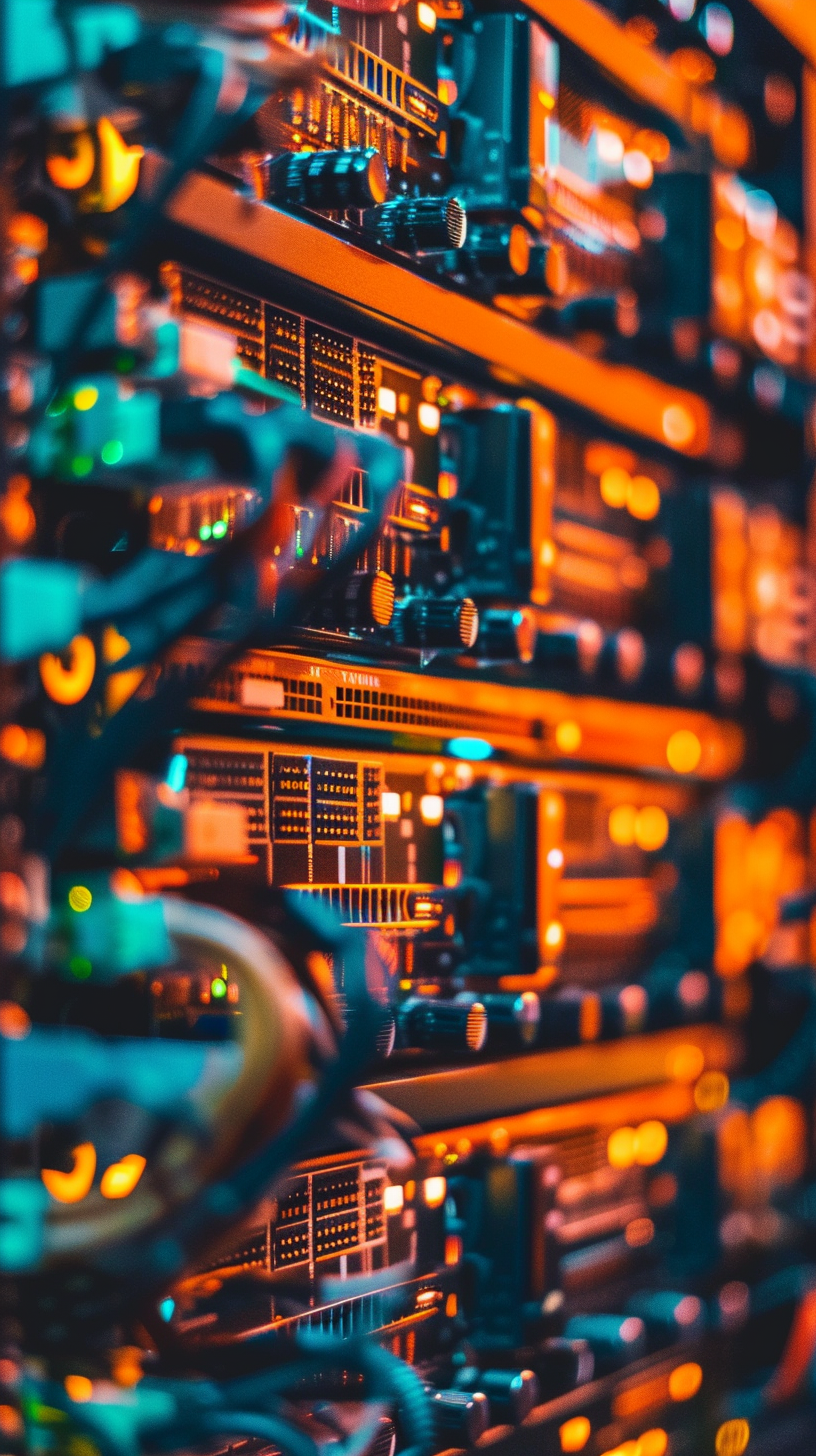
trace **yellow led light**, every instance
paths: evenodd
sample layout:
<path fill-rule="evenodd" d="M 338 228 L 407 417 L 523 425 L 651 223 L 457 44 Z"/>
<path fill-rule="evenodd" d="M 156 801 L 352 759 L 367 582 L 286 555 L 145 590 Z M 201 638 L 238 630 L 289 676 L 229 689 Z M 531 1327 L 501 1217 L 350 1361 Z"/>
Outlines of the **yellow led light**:
<path fill-rule="evenodd" d="M 612 809 L 609 815 L 608 826 L 609 837 L 613 843 L 621 847 L 631 846 L 635 843 L 638 812 L 634 806 L 629 804 L 621 804 Z"/>
<path fill-rule="evenodd" d="M 433 404 L 422 402 L 418 408 L 418 421 L 420 429 L 425 433 L 431 435 L 437 434 L 440 428 L 441 416 L 439 408 Z"/>
<path fill-rule="evenodd" d="M 682 404 L 676 403 L 665 407 L 662 416 L 662 428 L 664 436 L 668 443 L 678 448 L 686 447 L 693 441 L 697 433 L 697 427 L 691 412 Z"/>
<path fill-rule="evenodd" d="M 394 390 L 385 386 L 379 386 L 377 396 L 377 406 L 378 412 L 386 417 L 391 419 L 395 418 L 397 411 L 397 396 Z"/>
<path fill-rule="evenodd" d="M 384 1211 L 388 1214 L 394 1214 L 399 1212 L 403 1209 L 404 1203 L 404 1190 L 403 1185 L 386 1185 L 383 1194 L 383 1205 Z"/>
<path fill-rule="evenodd" d="M 642 1166 L 652 1166 L 661 1160 L 666 1151 L 668 1143 L 668 1135 L 666 1127 L 662 1122 L 655 1120 L 649 1120 L 640 1125 L 636 1131 L 634 1149 L 635 1161 Z"/>
<path fill-rule="evenodd" d="M 438 825 L 442 820 L 444 813 L 444 800 L 440 795 L 432 794 L 421 795 L 419 807 L 422 820 L 426 825 Z"/>
<path fill-rule="evenodd" d="M 635 1161 L 635 1154 L 636 1136 L 635 1129 L 627 1126 L 616 1129 L 609 1137 L 607 1145 L 607 1156 L 609 1164 L 613 1167 L 620 1169 L 624 1169 L 632 1167 Z"/>
<path fill-rule="evenodd" d="M 738 1418 L 727 1421 L 720 1426 L 716 1434 L 715 1445 L 717 1456 L 741 1456 L 746 1449 L 750 1438 L 750 1427 L 748 1421 L 743 1418 Z"/>
<path fill-rule="evenodd" d="M 564 720 L 556 726 L 555 735 L 556 746 L 563 754 L 572 754 L 578 751 L 582 742 L 582 731 L 579 724 L 572 720 Z"/>
<path fill-rule="evenodd" d="M 86 886 L 80 885 L 74 885 L 68 893 L 68 903 L 70 908 L 77 913 L 84 913 L 90 908 L 93 899 L 92 892 Z"/>
<path fill-rule="evenodd" d="M 600 493 L 603 500 L 610 508 L 621 509 L 626 505 L 628 495 L 632 482 L 632 478 L 627 470 L 619 466 L 612 465 L 604 469 L 601 474 L 599 484 Z"/>
<path fill-rule="evenodd" d="M 711 1071 L 703 1074 L 696 1084 L 694 1090 L 694 1102 L 700 1112 L 710 1112 L 718 1110 L 724 1106 L 728 1100 L 730 1089 L 729 1079 L 723 1072 Z"/>
<path fill-rule="evenodd" d="M 129 1196 L 139 1181 L 146 1164 L 145 1158 L 136 1154 L 129 1154 L 107 1168 L 103 1174 L 100 1183 L 100 1190 L 103 1196 L 109 1199 L 117 1199 Z"/>
<path fill-rule="evenodd" d="M 437 17 L 436 13 L 430 4 L 426 3 L 426 0 L 420 0 L 417 6 L 417 22 L 420 28 L 429 33 L 434 33 L 437 23 Z"/>
<path fill-rule="evenodd" d="M 393 792 L 383 791 L 381 795 L 381 811 L 383 819 L 390 821 L 398 821 L 401 815 L 401 805 L 400 794 Z"/>
<path fill-rule="evenodd" d="M 661 1428 L 654 1428 L 643 1433 L 637 1442 L 638 1456 L 664 1456 L 668 1446 L 668 1436 L 666 1431 Z"/>
<path fill-rule="evenodd" d="M 589 1439 L 591 1432 L 591 1424 L 588 1418 L 584 1416 L 576 1416 L 567 1421 L 559 1427 L 559 1437 L 562 1451 L 567 1453 L 583 1451 Z"/>
<path fill-rule="evenodd" d="M 659 513 L 661 501 L 659 490 L 654 480 L 644 475 L 640 475 L 633 477 L 627 490 L 626 505 L 630 514 L 638 520 L 651 520 Z"/>
<path fill-rule="evenodd" d="M 94 385 L 85 385 L 76 390 L 73 397 L 73 403 L 75 408 L 81 412 L 87 412 L 91 410 L 97 402 L 99 397 L 99 391 Z"/>
<path fill-rule="evenodd" d="M 663 847 L 668 837 L 669 831 L 669 820 L 664 810 L 658 806 L 646 806 L 637 813 L 635 825 L 635 840 L 638 846 L 645 851 L 655 851 Z"/>
<path fill-rule="evenodd" d="M 424 1180 L 422 1186 L 423 1197 L 427 1206 L 431 1208 L 438 1208 L 444 1203 L 447 1192 L 447 1183 L 445 1178 L 441 1176 L 432 1176 Z"/>
<path fill-rule="evenodd" d="M 562 945 L 564 938 L 564 929 L 562 923 L 556 920 L 552 920 L 547 926 L 544 935 L 544 941 L 549 950 L 556 950 Z"/>
<path fill-rule="evenodd" d="M 702 746 L 697 735 L 687 729 L 680 729 L 671 735 L 666 746 L 666 755 L 669 766 L 677 773 L 691 773 L 698 767 L 702 756 Z"/>

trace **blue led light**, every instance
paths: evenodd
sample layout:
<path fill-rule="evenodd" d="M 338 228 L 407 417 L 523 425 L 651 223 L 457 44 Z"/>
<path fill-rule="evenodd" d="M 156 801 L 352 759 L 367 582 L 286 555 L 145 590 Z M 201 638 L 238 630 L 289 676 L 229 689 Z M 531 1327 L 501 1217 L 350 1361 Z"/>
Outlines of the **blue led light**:
<path fill-rule="evenodd" d="M 172 1318 L 175 1308 L 175 1300 L 171 1297 L 167 1297 L 160 1302 L 158 1308 L 161 1319 L 165 1322 L 169 1322 Z"/>
<path fill-rule="evenodd" d="M 453 756 L 462 760 L 475 761 L 483 761 L 492 756 L 493 750 L 492 745 L 484 739 L 472 737 L 457 737 L 448 742 L 448 752 Z"/>
<path fill-rule="evenodd" d="M 166 777 L 167 787 L 174 793 L 179 793 L 184 789 L 188 764 L 185 754 L 177 753 L 171 758 Z"/>

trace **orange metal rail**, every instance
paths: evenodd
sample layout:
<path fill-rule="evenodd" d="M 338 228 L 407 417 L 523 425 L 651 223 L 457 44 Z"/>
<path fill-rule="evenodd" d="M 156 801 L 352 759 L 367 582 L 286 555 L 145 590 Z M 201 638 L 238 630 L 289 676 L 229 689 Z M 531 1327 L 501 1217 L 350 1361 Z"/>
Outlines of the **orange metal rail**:
<path fill-rule="evenodd" d="M 548 338 L 514 319 L 362 249 L 310 223 L 243 196 L 218 180 L 196 174 L 185 181 L 167 206 L 172 220 L 325 292 L 354 312 L 401 336 L 455 357 L 464 355 L 486 367 L 495 380 L 539 397 L 556 397 L 605 417 L 612 425 L 693 457 L 707 454 L 711 425 L 707 402 L 691 392 L 674 388 L 636 369 L 588 358 L 561 341 Z"/>

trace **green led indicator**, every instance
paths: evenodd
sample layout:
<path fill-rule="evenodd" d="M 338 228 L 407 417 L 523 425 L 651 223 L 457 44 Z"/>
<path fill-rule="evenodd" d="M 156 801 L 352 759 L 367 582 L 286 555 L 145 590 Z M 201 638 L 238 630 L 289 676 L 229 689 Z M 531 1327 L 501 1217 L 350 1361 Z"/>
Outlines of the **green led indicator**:
<path fill-rule="evenodd" d="M 227 531 L 227 523 L 222 520 L 217 520 L 212 527 L 212 534 L 213 538 L 219 539 L 225 536 Z"/>
<path fill-rule="evenodd" d="M 119 463 L 123 457 L 124 451 L 122 442 L 114 439 L 109 441 L 104 444 L 101 450 L 101 459 L 106 465 L 113 466 Z"/>
<path fill-rule="evenodd" d="M 71 465 L 71 469 L 73 474 L 80 477 L 88 475 L 93 470 L 93 457 L 85 455 L 79 455 L 73 458 Z"/>
<path fill-rule="evenodd" d="M 78 980 L 84 980 L 89 978 L 92 973 L 92 962 L 85 957 L 79 956 L 73 956 L 69 962 L 69 969 L 72 976 Z"/>
<path fill-rule="evenodd" d="M 201 540 L 205 541 L 209 540 L 212 534 L 212 528 L 209 524 L 205 524 L 200 527 L 199 534 Z"/>
<path fill-rule="evenodd" d="M 65 413 L 67 409 L 67 401 L 64 397 L 52 401 L 47 408 L 46 413 L 49 417 L 57 417 Z"/>
<path fill-rule="evenodd" d="M 218 976 L 211 981 L 211 994 L 214 999 L 221 999 L 226 995 L 227 989 L 225 981 Z"/>

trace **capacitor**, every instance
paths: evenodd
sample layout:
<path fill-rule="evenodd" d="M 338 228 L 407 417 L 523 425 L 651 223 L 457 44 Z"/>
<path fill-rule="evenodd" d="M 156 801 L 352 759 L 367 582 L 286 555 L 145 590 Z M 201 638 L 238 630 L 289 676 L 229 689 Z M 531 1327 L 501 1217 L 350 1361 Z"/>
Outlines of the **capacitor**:
<path fill-rule="evenodd" d="M 572 1339 L 585 1339 L 592 1350 L 598 1372 L 605 1373 L 619 1368 L 643 1356 L 647 1349 L 646 1329 L 643 1319 L 637 1316 L 625 1314 L 584 1314 L 570 1317 L 566 1322 L 565 1335 Z"/>
<path fill-rule="evenodd" d="M 426 197 L 422 198 L 400 198 L 365 212 L 363 219 L 363 228 L 384 243 L 400 251 L 409 253 L 457 250 L 463 247 L 467 234 L 467 218 L 464 206 L 454 197 Z"/>
<path fill-rule="evenodd" d="M 491 1416 L 495 1422 L 520 1424 L 539 1401 L 539 1381 L 531 1369 L 490 1369 L 481 1371 L 474 1367 L 468 1366 L 459 1371 L 456 1378 L 456 1386 L 465 1389 L 475 1389 L 484 1393 L 489 1399 Z"/>
<path fill-rule="evenodd" d="M 395 589 L 392 577 L 385 571 L 379 570 L 372 572 L 363 572 L 352 575 L 335 596 L 333 605 L 344 626 L 361 629 L 384 628 L 390 625 L 394 612 Z"/>
<path fill-rule="evenodd" d="M 556 1336 L 540 1342 L 529 1362 L 534 1366 L 539 1385 L 541 1400 L 549 1400 L 566 1393 L 590 1381 L 594 1377 L 595 1359 L 591 1346 L 586 1339 Z"/>
<path fill-rule="evenodd" d="M 457 1389 L 436 1390 L 427 1386 L 437 1430 L 446 1445 L 471 1446 L 490 1426 L 490 1408 L 488 1398 L 482 1391 L 461 1391 Z"/>
<path fill-rule="evenodd" d="M 705 1323 L 705 1311 L 702 1301 L 696 1296 L 668 1290 L 646 1290 L 633 1295 L 626 1303 L 627 1313 L 641 1319 L 644 1325 L 650 1349 L 656 1349 L 701 1335 Z"/>
<path fill-rule="evenodd" d="M 571 987 L 553 996 L 541 998 L 539 1045 L 547 1047 L 572 1046 L 597 1040 L 602 1030 L 602 1010 L 601 999 L 597 993 Z"/>
<path fill-rule="evenodd" d="M 540 997 L 534 991 L 478 993 L 465 991 L 457 994 L 456 1002 L 472 1004 L 478 1001 L 485 1007 L 488 1023 L 488 1039 L 491 1050 L 501 1048 L 510 1049 L 533 1045 L 537 1038 L 541 1012 Z"/>
<path fill-rule="evenodd" d="M 412 596 L 399 602 L 395 610 L 395 622 L 398 638 L 407 645 L 425 647 L 472 648 L 476 640 L 479 626 L 479 612 L 471 598 Z"/>
<path fill-rule="evenodd" d="M 497 660 L 516 660 L 529 664 L 534 658 L 538 633 L 535 614 L 529 607 L 499 607 L 479 610 L 479 632 L 473 650 L 479 657 Z"/>
<path fill-rule="evenodd" d="M 504 223 L 476 223 L 469 227 L 467 239 L 457 258 L 457 270 L 465 271 L 472 276 L 488 278 L 525 277 L 529 269 L 531 246 L 529 233 L 521 224 Z"/>
<path fill-rule="evenodd" d="M 267 195 L 270 200 L 326 211 L 335 211 L 349 207 L 365 209 L 384 202 L 388 191 L 388 173 L 384 159 L 375 148 L 363 150 L 304 152 L 278 158 L 269 165 L 267 173 Z"/>
<path fill-rule="evenodd" d="M 591 619 L 550 628 L 540 623 L 535 645 L 534 660 L 537 667 L 545 670 L 556 671 L 561 670 L 572 671 L 577 670 L 586 675 L 593 673 L 598 665 L 605 641 L 603 629 Z"/>
<path fill-rule="evenodd" d="M 397 1015 L 399 1039 L 403 1046 L 439 1050 L 480 1052 L 484 1046 L 488 1031 L 488 1018 L 484 1005 L 478 1000 L 463 1002 L 434 997 L 417 997 L 408 998 L 398 1009 Z"/>
<path fill-rule="evenodd" d="M 639 984 L 633 983 L 627 986 L 608 988 L 601 993 L 602 1033 L 603 1037 L 617 1037 L 645 1030 L 649 1013 L 649 997 L 646 988 Z"/>

